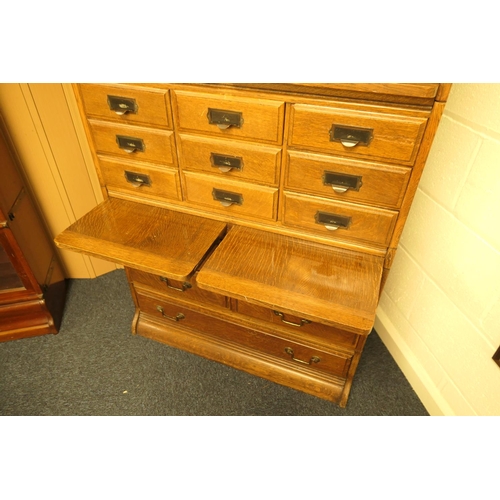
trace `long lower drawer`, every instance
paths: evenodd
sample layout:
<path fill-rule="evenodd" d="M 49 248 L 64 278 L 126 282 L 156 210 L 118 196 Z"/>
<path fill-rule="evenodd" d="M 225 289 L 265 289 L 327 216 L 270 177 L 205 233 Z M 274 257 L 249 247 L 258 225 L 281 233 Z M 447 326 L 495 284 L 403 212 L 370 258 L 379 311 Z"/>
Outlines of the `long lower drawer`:
<path fill-rule="evenodd" d="M 352 355 L 321 350 L 309 345 L 289 340 L 283 337 L 250 329 L 242 326 L 227 322 L 221 319 L 208 316 L 200 312 L 194 311 L 182 304 L 168 301 L 161 297 L 143 290 L 136 288 L 136 295 L 141 312 L 157 319 L 165 324 L 165 328 L 174 325 L 194 330 L 205 335 L 217 338 L 243 346 L 289 362 L 291 368 L 295 365 L 300 365 L 301 368 L 308 367 L 312 370 L 316 370 L 340 377 L 346 377 L 352 359 Z"/>

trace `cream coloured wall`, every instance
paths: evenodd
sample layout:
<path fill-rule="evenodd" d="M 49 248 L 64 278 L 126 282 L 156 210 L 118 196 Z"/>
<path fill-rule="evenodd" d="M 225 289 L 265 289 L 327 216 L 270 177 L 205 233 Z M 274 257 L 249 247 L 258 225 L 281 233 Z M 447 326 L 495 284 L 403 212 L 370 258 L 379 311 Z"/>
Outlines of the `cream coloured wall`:
<path fill-rule="evenodd" d="M 25 177 L 36 205 L 43 219 L 50 237 L 53 238 L 86 213 L 102 200 L 102 196 L 83 128 L 78 113 L 75 99 L 70 84 L 0 84 L 0 113 L 3 119 L 10 143 Z M 67 278 L 92 278 L 115 269 L 116 265 L 94 258 L 63 250 L 57 249 Z"/>
<path fill-rule="evenodd" d="M 454 84 L 413 204 L 390 275 L 380 301 L 375 328 L 432 415 L 500 415 L 500 369 L 491 358 L 500 344 L 500 84 Z"/>

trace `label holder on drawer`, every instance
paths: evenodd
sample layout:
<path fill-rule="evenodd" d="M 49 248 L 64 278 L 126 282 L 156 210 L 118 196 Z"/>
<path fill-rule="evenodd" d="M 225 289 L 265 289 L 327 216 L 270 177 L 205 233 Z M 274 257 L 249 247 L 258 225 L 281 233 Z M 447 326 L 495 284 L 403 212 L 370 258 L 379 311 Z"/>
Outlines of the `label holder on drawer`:
<path fill-rule="evenodd" d="M 362 176 L 358 176 L 347 174 L 330 171 L 325 170 L 322 178 L 324 186 L 331 186 L 334 191 L 338 193 L 342 193 L 348 190 L 359 191 L 362 185 Z"/>
<path fill-rule="evenodd" d="M 348 216 L 345 216 L 337 214 L 319 211 L 315 215 L 315 221 L 317 224 L 324 225 L 326 229 L 331 230 L 343 229 L 347 229 L 350 227 L 352 218 Z"/>

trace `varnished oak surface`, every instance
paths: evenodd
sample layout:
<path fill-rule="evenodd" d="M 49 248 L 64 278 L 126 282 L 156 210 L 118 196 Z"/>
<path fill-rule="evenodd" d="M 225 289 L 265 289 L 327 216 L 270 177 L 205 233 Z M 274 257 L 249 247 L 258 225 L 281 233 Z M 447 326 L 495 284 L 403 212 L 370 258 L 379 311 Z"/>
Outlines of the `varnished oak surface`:
<path fill-rule="evenodd" d="M 414 162 L 427 121 L 429 113 L 419 110 L 410 110 L 403 108 L 388 108 L 380 106 L 371 106 L 364 104 L 348 104 L 341 102 L 331 103 L 327 106 L 315 106 L 296 104 L 292 106 L 290 131 L 288 144 L 292 148 L 322 151 L 337 155 L 387 161 L 410 165 Z M 346 147 L 339 142 L 331 142 L 329 133 L 333 125 L 366 129 L 372 130 L 372 141 L 367 145 L 359 145 L 352 147 Z"/>
<path fill-rule="evenodd" d="M 224 232 L 226 227 L 224 223 L 143 204 L 113 198 L 109 198 L 63 232 L 55 240 L 59 247 L 89 254 L 141 270 L 181 280 L 186 279 L 209 250 L 216 239 Z"/>
<path fill-rule="evenodd" d="M 155 89 L 143 89 L 125 85 L 109 85 L 81 84 L 79 88 L 86 112 L 88 115 L 108 120 L 132 124 L 140 124 L 165 128 L 172 128 L 171 117 L 169 92 Z M 137 107 L 137 113 L 127 113 L 120 115 L 110 109 L 107 101 L 108 95 L 135 100 Z"/>
<path fill-rule="evenodd" d="M 382 269 L 383 259 L 324 246 L 261 231 L 236 226 L 231 229 L 226 237 L 204 265 L 198 276 L 198 286 L 242 300 L 280 310 L 292 312 L 302 317 L 321 321 L 354 333 L 368 334 L 373 325 Z"/>
<path fill-rule="evenodd" d="M 349 201 L 391 208 L 398 208 L 402 201 L 411 173 L 411 168 L 380 163 L 370 162 L 325 155 L 300 152 L 289 150 L 288 154 L 284 188 L 290 190 L 327 197 L 340 201 Z M 336 174 L 345 174 L 361 178 L 361 185 L 358 190 L 349 189 L 342 193 L 335 192 L 331 185 L 323 183 L 326 172 L 332 172 Z"/>

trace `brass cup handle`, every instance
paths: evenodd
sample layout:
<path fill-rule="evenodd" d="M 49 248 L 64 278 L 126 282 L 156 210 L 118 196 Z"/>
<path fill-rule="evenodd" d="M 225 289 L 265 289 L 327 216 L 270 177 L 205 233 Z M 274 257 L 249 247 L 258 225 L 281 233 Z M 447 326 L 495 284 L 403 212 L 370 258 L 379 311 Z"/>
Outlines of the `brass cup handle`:
<path fill-rule="evenodd" d="M 357 140 L 351 140 L 341 139 L 340 141 L 343 146 L 350 148 L 355 147 L 361 141 Z"/>
<path fill-rule="evenodd" d="M 216 123 L 217 127 L 221 130 L 225 130 L 229 128 L 230 126 L 231 128 L 231 124 Z"/>
<path fill-rule="evenodd" d="M 121 110 L 115 110 L 115 113 L 120 116 L 125 115 L 128 111 L 129 110 L 125 110 L 119 111 Z"/>
<path fill-rule="evenodd" d="M 125 152 L 130 154 L 135 152 L 136 150 L 136 148 L 120 148 Z"/>
<path fill-rule="evenodd" d="M 167 287 L 174 290 L 182 292 L 186 291 L 186 289 L 192 288 L 192 287 L 191 283 L 187 282 L 183 283 L 181 288 L 172 286 L 169 282 L 169 278 L 162 276 L 158 279 L 166 284 Z"/>
<path fill-rule="evenodd" d="M 159 306 L 157 306 L 156 309 L 161 313 L 164 318 L 177 322 L 185 318 L 184 314 L 180 313 L 179 313 L 174 317 L 169 316 L 165 314 L 163 307 Z"/>
<path fill-rule="evenodd" d="M 339 193 L 345 193 L 349 189 L 348 187 L 344 187 L 332 185 L 332 188 L 334 192 Z"/>
<path fill-rule="evenodd" d="M 292 360 L 299 363 L 308 365 L 312 365 L 314 363 L 318 363 L 320 362 L 320 358 L 316 356 L 312 356 L 309 361 L 305 361 L 297 358 L 295 358 L 293 349 L 289 347 L 287 347 L 283 350 L 289 355 L 290 355 Z"/>
<path fill-rule="evenodd" d="M 339 226 L 325 224 L 324 226 L 327 230 L 332 231 L 339 229 Z"/>
<path fill-rule="evenodd" d="M 225 173 L 226 173 L 232 170 L 233 167 L 228 167 L 218 166 L 220 167 L 216 167 L 218 168 L 220 172 Z"/>
<path fill-rule="evenodd" d="M 285 323 L 285 324 L 297 327 L 301 327 L 306 324 L 310 324 L 312 322 L 309 320 L 305 319 L 301 319 L 301 323 L 296 323 L 288 321 L 284 319 L 284 314 L 281 312 L 274 310 L 273 313 L 281 318 L 281 322 Z"/>
<path fill-rule="evenodd" d="M 145 180 L 142 179 L 137 177 L 132 180 L 129 181 L 129 183 L 135 187 L 140 187 L 144 185 L 145 185 Z"/>
<path fill-rule="evenodd" d="M 220 204 L 225 207 L 229 207 L 229 206 L 233 205 L 234 202 L 225 200 L 220 200 Z"/>

